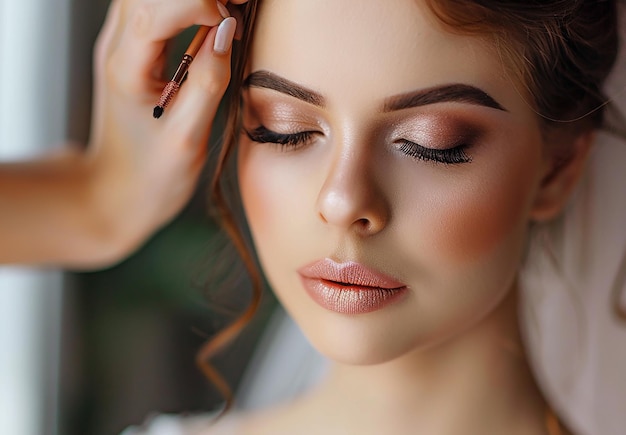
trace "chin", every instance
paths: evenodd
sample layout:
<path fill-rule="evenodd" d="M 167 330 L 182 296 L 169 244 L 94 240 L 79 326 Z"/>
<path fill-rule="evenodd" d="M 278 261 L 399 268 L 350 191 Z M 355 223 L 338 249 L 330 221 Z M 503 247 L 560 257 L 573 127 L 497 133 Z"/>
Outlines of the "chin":
<path fill-rule="evenodd" d="M 394 325 L 393 318 L 398 318 L 391 313 L 377 313 L 373 315 L 351 316 L 340 316 L 333 313 L 329 317 L 333 318 L 308 324 L 304 318 L 300 325 L 303 332 L 316 350 L 331 360 L 338 363 L 358 366 L 382 364 L 392 361 L 418 349 L 429 347 L 430 341 L 421 340 L 415 336 L 415 330 L 401 327 L 400 322 Z M 393 326 L 402 331 L 394 330 Z M 300 319 L 296 315 L 294 319 Z"/>
<path fill-rule="evenodd" d="M 322 354 L 329 359 L 337 363 L 348 365 L 363 366 L 383 364 L 394 360 L 403 356 L 412 350 L 411 348 L 407 349 L 392 343 L 387 343 L 368 341 L 364 340 L 355 342 L 351 341 L 343 342 L 335 337 L 330 342 L 319 340 L 310 340 L 313 346 Z"/>
<path fill-rule="evenodd" d="M 348 365 L 361 366 L 385 364 L 412 355 L 418 354 L 445 345 L 469 334 L 481 325 L 490 323 L 491 315 L 496 313 L 509 291 L 503 291 L 487 300 L 483 298 L 476 309 L 454 315 L 440 311 L 429 315 L 417 316 L 415 307 L 410 303 L 387 308 L 377 312 L 359 315 L 343 315 L 326 311 L 321 308 L 309 306 L 291 313 L 307 338 L 316 350 L 334 362 Z"/>

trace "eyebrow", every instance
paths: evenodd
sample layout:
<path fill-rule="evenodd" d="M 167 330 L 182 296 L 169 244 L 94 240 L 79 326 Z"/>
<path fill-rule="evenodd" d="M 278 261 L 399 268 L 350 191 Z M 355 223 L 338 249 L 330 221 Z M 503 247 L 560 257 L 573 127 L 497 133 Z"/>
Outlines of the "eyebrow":
<path fill-rule="evenodd" d="M 463 84 L 449 84 L 416 91 L 391 97 L 385 100 L 383 107 L 383 112 L 388 112 L 423 106 L 431 104 L 447 102 L 457 102 L 478 105 L 505 111 L 508 111 L 488 94 L 484 91 L 474 86 Z"/>
<path fill-rule="evenodd" d="M 244 88 L 257 87 L 271 89 L 291 96 L 311 104 L 321 107 L 326 106 L 325 98 L 319 93 L 306 88 L 268 71 L 261 70 L 252 73 L 245 79 L 243 84 Z"/>
<path fill-rule="evenodd" d="M 504 111 L 508 111 L 486 92 L 476 87 L 465 84 L 449 84 L 415 91 L 390 97 L 385 100 L 382 109 L 383 113 L 446 102 L 457 102 L 478 105 Z M 278 75 L 265 70 L 259 70 L 248 75 L 243 83 L 244 88 L 254 87 L 271 89 L 320 107 L 325 107 L 327 101 L 320 93 L 306 88 Z"/>

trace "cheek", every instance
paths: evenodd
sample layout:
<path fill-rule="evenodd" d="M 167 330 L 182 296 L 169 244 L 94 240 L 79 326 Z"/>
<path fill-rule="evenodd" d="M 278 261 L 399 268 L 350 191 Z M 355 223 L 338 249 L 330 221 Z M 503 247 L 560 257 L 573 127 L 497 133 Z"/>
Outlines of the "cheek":
<path fill-rule="evenodd" d="M 273 197 L 267 193 L 271 190 L 264 182 L 262 165 L 256 165 L 248 157 L 249 153 L 240 149 L 238 160 L 238 180 L 242 201 L 247 219 L 249 225 L 264 227 L 271 221 L 271 214 L 272 208 L 270 205 Z M 269 205 L 267 201 L 271 201 Z"/>
<path fill-rule="evenodd" d="M 267 168 L 262 159 L 255 158 L 255 153 L 250 146 L 242 146 L 239 151 L 238 162 L 238 168 L 239 186 L 242 200 L 248 224 L 257 244 L 257 234 L 272 236 L 272 224 L 274 221 L 274 214 L 278 205 L 276 199 L 276 193 L 280 187 L 278 182 L 273 176 L 267 176 Z"/>
<path fill-rule="evenodd" d="M 282 155 L 277 151 L 269 151 L 263 146 L 246 143 L 240 147 L 238 159 L 238 181 L 245 213 L 255 244 L 256 249 L 263 263 L 274 265 L 281 257 L 280 252 L 295 252 L 297 247 L 292 245 L 290 236 L 310 224 L 305 219 L 312 205 L 305 203 L 305 194 L 306 184 L 293 182 L 297 180 L 310 179 L 304 167 L 286 155 Z"/>
<path fill-rule="evenodd" d="M 528 209 L 530 180 L 526 179 L 522 174 L 518 177 L 510 172 L 506 177 L 499 177 L 477 183 L 480 187 L 459 189 L 459 194 L 448 197 L 449 201 L 445 202 L 446 197 L 434 198 L 432 202 L 438 202 L 436 207 L 439 212 L 435 216 L 441 223 L 441 238 L 439 246 L 445 251 L 448 257 L 459 263 L 467 263 L 488 253 L 494 252 L 500 243 L 517 231 L 524 228 Z"/>
<path fill-rule="evenodd" d="M 402 212 L 400 214 L 419 216 L 420 226 L 426 230 L 421 233 L 421 245 L 431 247 L 431 257 L 456 265 L 470 264 L 491 254 L 502 255 L 503 244 L 514 243 L 517 251 L 520 247 L 523 234 L 527 225 L 529 211 L 535 189 L 536 158 L 532 156 L 513 158 L 509 155 L 506 159 L 494 159 L 486 164 L 482 162 L 480 169 L 467 176 L 451 176 L 446 180 L 422 180 L 422 187 L 430 184 L 431 188 L 419 190 L 420 198 L 414 200 L 411 204 L 421 204 L 422 209 Z"/>

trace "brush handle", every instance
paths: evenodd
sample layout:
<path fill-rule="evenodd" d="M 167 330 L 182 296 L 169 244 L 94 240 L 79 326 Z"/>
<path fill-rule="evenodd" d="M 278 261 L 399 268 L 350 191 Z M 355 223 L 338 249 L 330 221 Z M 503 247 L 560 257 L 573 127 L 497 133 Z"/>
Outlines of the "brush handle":
<path fill-rule="evenodd" d="M 187 49 L 185 54 L 195 58 L 201 46 L 204 41 L 210 30 L 209 26 L 200 26 L 197 31 L 193 39 Z"/>

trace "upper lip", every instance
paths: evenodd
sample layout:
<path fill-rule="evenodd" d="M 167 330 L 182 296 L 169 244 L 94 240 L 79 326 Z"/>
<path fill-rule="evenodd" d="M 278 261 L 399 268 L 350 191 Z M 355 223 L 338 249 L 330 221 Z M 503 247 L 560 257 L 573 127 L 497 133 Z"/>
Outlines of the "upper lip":
<path fill-rule="evenodd" d="M 326 258 L 306 265 L 298 269 L 298 273 L 305 278 L 326 280 L 349 285 L 387 289 L 397 289 L 405 287 L 407 285 L 392 277 L 356 262 L 349 261 L 349 262 L 338 263 L 330 259 Z"/>

